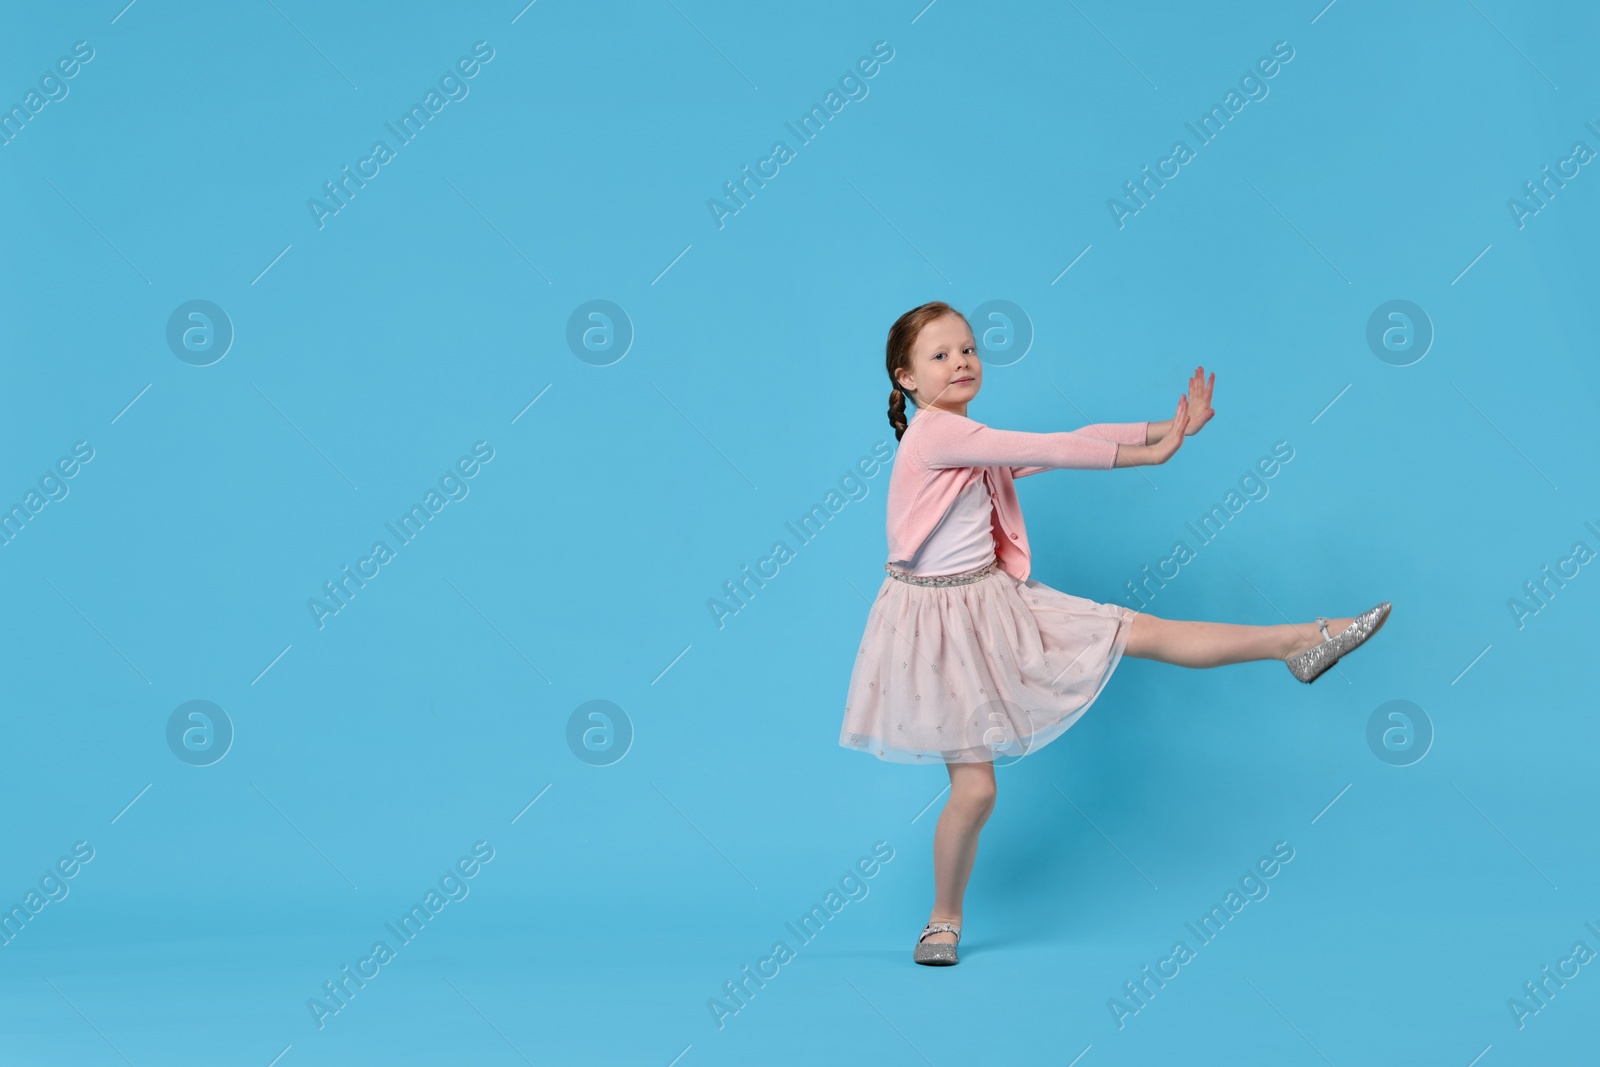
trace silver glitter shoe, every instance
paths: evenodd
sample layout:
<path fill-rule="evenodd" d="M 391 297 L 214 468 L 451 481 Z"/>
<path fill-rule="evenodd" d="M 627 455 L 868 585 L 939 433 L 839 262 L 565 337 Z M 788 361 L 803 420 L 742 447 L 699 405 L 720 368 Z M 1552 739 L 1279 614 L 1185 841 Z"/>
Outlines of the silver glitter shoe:
<path fill-rule="evenodd" d="M 924 940 L 934 933 L 947 932 L 955 934 L 958 942 L 960 935 L 959 926 L 946 922 L 931 922 L 924 928 L 914 949 L 914 961 L 919 964 L 934 965 L 955 965 L 958 961 L 956 943 L 929 943 Z"/>
<path fill-rule="evenodd" d="M 1292 674 L 1301 682 L 1311 683 L 1346 654 L 1363 643 L 1383 625 L 1391 608 L 1390 602 L 1384 601 L 1356 617 L 1349 627 L 1336 636 L 1329 634 L 1326 617 L 1317 617 L 1316 622 L 1326 640 L 1299 654 L 1289 657 L 1285 661 Z"/>

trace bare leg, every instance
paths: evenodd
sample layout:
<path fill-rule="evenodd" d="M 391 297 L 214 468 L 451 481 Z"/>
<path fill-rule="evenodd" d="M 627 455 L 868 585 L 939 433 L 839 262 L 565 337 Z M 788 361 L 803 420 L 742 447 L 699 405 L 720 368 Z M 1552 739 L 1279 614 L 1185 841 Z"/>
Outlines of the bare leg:
<path fill-rule="evenodd" d="M 964 893 L 975 860 L 979 834 L 995 805 L 996 787 L 993 763 L 947 763 L 951 784 L 950 794 L 936 826 L 934 846 L 935 901 L 929 921 L 961 925 Z M 945 932 L 929 935 L 927 943 L 954 943 L 957 937 Z"/>
<path fill-rule="evenodd" d="M 1143 612 L 1135 616 L 1124 655 L 1195 668 L 1205 668 L 1248 661 L 1287 658 L 1312 647 L 1324 640 L 1315 623 L 1288 624 L 1259 626 L 1197 621 L 1166 620 Z M 1327 623 L 1330 634 L 1336 635 L 1352 623 L 1354 618 L 1330 618 Z"/>

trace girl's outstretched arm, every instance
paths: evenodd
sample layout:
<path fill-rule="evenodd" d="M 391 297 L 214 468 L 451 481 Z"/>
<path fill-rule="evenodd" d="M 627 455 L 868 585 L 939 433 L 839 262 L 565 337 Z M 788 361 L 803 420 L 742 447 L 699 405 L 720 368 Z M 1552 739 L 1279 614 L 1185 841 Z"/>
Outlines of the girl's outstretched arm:
<path fill-rule="evenodd" d="M 1142 445 L 1117 444 L 1113 467 L 1125 467 L 1145 465 L 1156 465 L 1164 463 L 1175 453 L 1183 441 L 1189 421 L 1189 396 L 1181 396 L 1173 419 L 1167 423 L 1168 432 L 1158 440 Z M 1152 430 L 1158 424 L 1151 422 Z"/>
<path fill-rule="evenodd" d="M 1127 447 L 1106 437 L 1074 431 L 1040 433 L 993 428 L 964 416 L 938 417 L 926 423 L 917 438 L 907 437 L 908 453 L 916 464 L 926 469 L 974 466 L 1004 466 L 1032 471 L 1050 469 L 1111 469 L 1119 447 Z"/>
<path fill-rule="evenodd" d="M 1113 443 L 1142 444 L 1148 443 L 1150 439 L 1147 421 L 1125 423 L 1098 423 L 1067 432 L 1075 435 L 1109 441 Z M 1020 478 L 1056 468 L 1042 465 L 1011 466 L 1012 478 Z M 1114 451 L 1108 455 L 1107 464 L 1114 458 Z"/>

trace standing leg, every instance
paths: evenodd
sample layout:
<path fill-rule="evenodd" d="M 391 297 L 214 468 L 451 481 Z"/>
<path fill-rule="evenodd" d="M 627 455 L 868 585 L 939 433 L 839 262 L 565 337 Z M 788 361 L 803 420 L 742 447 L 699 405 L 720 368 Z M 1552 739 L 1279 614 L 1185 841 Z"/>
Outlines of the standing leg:
<path fill-rule="evenodd" d="M 961 925 L 964 893 L 975 860 L 979 834 L 995 805 L 996 785 L 993 763 L 947 763 L 951 784 L 950 794 L 936 826 L 934 847 L 935 901 L 929 921 Z M 955 943 L 955 935 L 942 932 L 928 936 L 927 943 Z"/>
<path fill-rule="evenodd" d="M 1162 619 L 1143 612 L 1135 616 L 1125 651 L 1125 655 L 1194 668 L 1206 668 L 1247 661 L 1288 658 L 1314 646 L 1324 640 L 1315 623 L 1268 625 L 1264 626 Z M 1337 634 L 1354 622 L 1353 618 L 1328 619 L 1328 632 Z"/>

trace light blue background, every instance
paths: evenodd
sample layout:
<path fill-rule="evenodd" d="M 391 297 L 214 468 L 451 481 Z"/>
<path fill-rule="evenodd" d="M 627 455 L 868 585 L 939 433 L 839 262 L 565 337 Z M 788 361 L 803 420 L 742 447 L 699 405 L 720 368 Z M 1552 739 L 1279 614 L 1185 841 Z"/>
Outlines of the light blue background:
<path fill-rule="evenodd" d="M 79 39 L 96 55 L 0 154 L 6 204 L 0 499 L 8 508 L 80 440 L 95 456 L 0 553 L 5 639 L 2 903 L 9 907 L 80 839 L 96 854 L 0 953 L 0 1061 L 22 1064 L 746 1064 L 1543 1063 L 1592 1056 L 1600 978 L 1587 966 L 1519 1030 L 1506 1003 L 1600 924 L 1592 651 L 1598 578 L 1586 567 L 1520 629 L 1506 603 L 1600 524 L 1595 467 L 1597 170 L 1589 165 L 1519 230 L 1505 203 L 1600 125 L 1597 13 L 1578 3 L 1117 5 L 721 4 L 212 4 L 16 5 L 0 38 L 0 102 L 15 104 Z M 1025 359 L 990 369 L 972 417 L 1036 432 L 1168 416 L 1195 365 L 1216 371 L 1215 420 L 1160 469 L 1047 473 L 1020 484 L 1039 581 L 1108 602 L 1281 440 L 1295 457 L 1148 608 L 1162 616 L 1271 624 L 1395 604 L 1383 636 L 1308 689 L 1271 662 L 1201 672 L 1127 659 L 1082 723 L 1040 753 L 1004 769 L 967 900 L 960 967 L 915 968 L 909 953 L 932 901 L 930 842 L 945 772 L 869 760 L 836 744 L 849 670 L 884 559 L 884 469 L 722 629 L 706 605 L 891 433 L 882 343 L 896 315 L 927 300 L 1016 302 L 1037 333 Z M 1107 1005 L 1279 840 L 1296 850 L 1270 887 L 1120 1030 Z M 319 1031 L 306 1005 L 479 840 L 496 850 L 468 887 Z M 1295 58 L 1121 230 L 1105 205 L 1280 40 Z M 321 630 L 305 605 L 480 440 L 495 458 Z M 323 229 L 305 206 L 480 40 L 495 56 Z M 1425 308 L 1437 337 L 1420 363 L 1392 367 L 1366 346 L 1367 317 L 1391 298 Z M 164 740 L 172 710 L 195 698 L 221 705 L 237 733 L 220 763 L 186 766 Z M 196 368 L 167 348 L 168 316 L 194 298 L 224 307 L 237 334 L 225 359 Z M 1373 709 L 1399 698 L 1424 708 L 1437 736 L 1419 763 L 1389 766 L 1365 740 Z M 593 298 L 620 305 L 637 334 L 625 358 L 595 367 L 568 348 L 567 318 Z M 623 708 L 635 736 L 620 762 L 591 766 L 566 741 L 573 710 L 597 698 Z M 810 145 L 785 130 L 880 40 L 895 54 Z M 895 854 L 809 945 L 785 931 L 880 840 Z M 720 230 L 706 202 L 782 137 L 797 156 Z M 782 938 L 797 954 L 720 1030 L 706 1004 Z"/>

